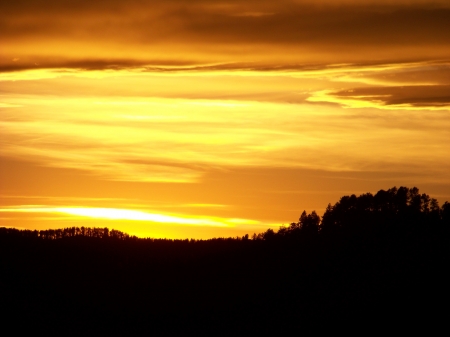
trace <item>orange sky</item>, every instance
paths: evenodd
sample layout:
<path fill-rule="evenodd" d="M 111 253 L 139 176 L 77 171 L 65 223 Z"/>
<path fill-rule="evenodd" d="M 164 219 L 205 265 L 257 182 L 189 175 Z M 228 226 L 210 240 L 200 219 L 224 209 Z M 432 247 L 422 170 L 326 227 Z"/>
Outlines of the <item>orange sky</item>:
<path fill-rule="evenodd" d="M 442 203 L 450 198 L 450 45 L 450 4 L 446 1 L 262 1 L 155 0 L 151 1 L 58 1 L 21 0 L 0 4 L 0 224 L 19 228 L 40 229 L 74 226 L 106 226 L 140 236 L 180 238 L 204 238 L 250 234 L 296 221 L 304 209 L 322 214 L 328 203 L 335 203 L 342 195 L 372 192 L 396 186 L 416 186 Z"/>

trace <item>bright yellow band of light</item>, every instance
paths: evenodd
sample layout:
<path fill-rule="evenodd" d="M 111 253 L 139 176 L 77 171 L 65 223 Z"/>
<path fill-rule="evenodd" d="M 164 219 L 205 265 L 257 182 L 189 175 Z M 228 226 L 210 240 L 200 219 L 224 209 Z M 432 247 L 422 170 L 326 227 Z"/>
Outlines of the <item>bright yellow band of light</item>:
<path fill-rule="evenodd" d="M 77 207 L 25 207 L 23 208 L 6 208 L 0 209 L 0 212 L 38 213 L 60 213 L 78 216 L 103 219 L 114 220 L 149 221 L 159 223 L 169 223 L 182 225 L 201 226 L 226 227 L 232 227 L 243 224 L 250 225 L 256 225 L 261 223 L 255 220 L 232 218 L 207 217 L 201 216 L 177 216 L 160 214 L 134 210 L 111 208 L 99 208 Z"/>

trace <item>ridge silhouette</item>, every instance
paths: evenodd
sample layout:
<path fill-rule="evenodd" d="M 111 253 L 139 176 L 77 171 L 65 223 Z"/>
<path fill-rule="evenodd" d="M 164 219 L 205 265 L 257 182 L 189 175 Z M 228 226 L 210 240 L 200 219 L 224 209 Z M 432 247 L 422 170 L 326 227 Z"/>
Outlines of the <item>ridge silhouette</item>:
<path fill-rule="evenodd" d="M 142 239 L 108 228 L 70 228 L 37 231 L 0 228 L 0 307 L 4 313 L 0 318 L 4 327 L 10 325 L 16 333 L 44 329 L 45 333 L 102 335 L 106 334 L 119 335 L 149 334 L 164 335 L 182 334 L 239 335 L 305 333 L 325 332 L 330 328 L 356 332 L 395 329 L 399 332 L 434 332 L 445 326 L 446 310 L 441 308 L 449 299 L 448 286 L 450 279 L 447 271 L 450 260 L 450 205 L 447 201 L 440 208 L 437 201 L 415 188 L 396 187 L 371 194 L 344 196 L 333 205 L 329 204 L 321 218 L 314 210 L 309 214 L 302 212 L 297 222 L 261 233 L 234 238 L 216 238 L 205 240 Z M 13 324 L 19 317 L 21 324 Z"/>

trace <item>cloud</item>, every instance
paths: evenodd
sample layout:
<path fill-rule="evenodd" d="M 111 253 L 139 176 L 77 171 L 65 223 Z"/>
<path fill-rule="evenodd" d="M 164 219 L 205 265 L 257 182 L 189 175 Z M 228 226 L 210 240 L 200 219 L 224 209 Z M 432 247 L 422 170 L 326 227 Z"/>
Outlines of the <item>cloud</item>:
<path fill-rule="evenodd" d="M 392 106 L 392 108 L 397 108 L 400 106 L 406 106 L 427 108 L 440 107 L 446 107 L 450 109 L 450 85 L 445 85 L 423 86 L 418 85 L 416 86 L 380 87 L 376 87 L 358 88 L 342 91 L 332 93 L 332 95 L 343 99 L 367 101 L 374 102 L 386 106 Z"/>
<path fill-rule="evenodd" d="M 322 62 L 360 62 L 367 59 L 376 60 L 392 58 L 405 61 L 413 56 L 427 59 L 448 57 L 450 50 L 450 39 L 447 28 L 450 17 L 450 7 L 446 1 L 407 1 L 398 2 L 386 1 L 369 2 L 343 1 L 339 2 L 283 1 L 278 2 L 262 1 L 133 1 L 125 3 L 121 1 L 78 2 L 29 0 L 9 2 L 1 5 L 0 9 L 4 16 L 0 29 L 3 59 L 0 66 L 3 71 L 37 67 L 51 67 L 64 63 L 83 68 L 109 67 L 115 69 L 123 64 L 150 64 L 155 60 L 163 60 L 167 63 L 180 62 L 203 64 L 209 62 L 247 62 L 253 60 L 272 63 L 309 62 L 313 59 Z"/>
<path fill-rule="evenodd" d="M 422 111 L 394 112 L 385 113 L 380 110 L 343 110 L 337 107 L 249 101 L 139 98 L 134 103 L 126 98 L 115 102 L 99 98 L 35 97 L 25 96 L 17 99 L 23 107 L 2 111 L 3 119 L 0 123 L 2 130 L 1 140 L 3 145 L 0 151 L 3 156 L 27 160 L 51 167 L 73 168 L 91 173 L 104 179 L 147 182 L 196 182 L 207 172 L 214 169 L 237 167 L 298 167 L 333 171 L 383 170 L 406 161 L 414 162 L 419 170 L 428 169 L 439 170 L 428 166 L 433 162 L 440 162 L 442 170 L 448 166 L 448 146 L 438 139 L 445 139 L 448 128 L 448 110 L 424 116 Z M 423 142 L 431 133 L 434 139 Z M 411 146 L 415 147 L 413 152 L 404 151 Z"/>
<path fill-rule="evenodd" d="M 409 162 L 412 171 L 429 170 L 436 172 L 448 167 L 448 146 L 439 140 L 447 138 L 448 122 L 448 78 L 444 77 L 450 67 L 445 61 L 395 62 L 377 62 L 333 64 L 281 64 L 277 66 L 269 63 L 170 64 L 139 67 L 124 64 L 121 70 L 43 69 L 2 74 L 1 119 L 0 154 L 7 157 L 30 161 L 46 166 L 77 169 L 107 180 L 145 182 L 198 182 L 211 170 L 238 167 L 291 167 L 334 171 L 385 170 Z M 420 139 L 434 137 L 425 144 Z M 440 167 L 432 167 L 433 162 L 441 163 Z"/>
<path fill-rule="evenodd" d="M 351 107 L 370 107 L 383 109 L 412 108 L 446 109 L 448 101 L 450 66 L 448 62 L 442 61 L 403 62 L 368 62 L 352 64 L 284 64 L 276 65 L 253 63 L 238 63 L 194 65 L 148 65 L 137 68 L 130 64 L 123 64 L 118 71 L 107 68 L 96 70 L 85 70 L 65 68 L 32 70 L 0 74 L 3 95 L 11 95 L 9 101 L 0 102 L 0 107 L 6 108 L 23 106 L 23 101 L 10 99 L 19 95 L 57 95 L 69 98 L 82 97 L 99 97 L 98 101 L 92 103 L 104 110 L 109 107 L 126 111 L 134 107 L 141 109 L 152 106 L 151 100 L 143 100 L 135 97 L 148 97 L 170 99 L 187 99 L 184 103 L 190 105 L 243 107 L 253 104 L 248 102 L 263 102 L 297 104 L 314 103 L 335 103 Z M 154 115 L 123 112 L 121 116 L 122 125 L 129 124 L 135 126 L 137 120 L 144 122 L 159 122 L 184 123 L 188 118 L 186 114 L 162 113 Z M 95 120 L 96 125 L 110 123 L 109 118 Z M 7 118 L 19 120 L 23 114 L 12 114 Z M 167 104 L 166 109 L 173 111 L 173 104 Z M 120 98 L 111 101 L 112 96 Z M 190 121 L 196 114 L 189 116 Z M 77 123 L 83 123 L 80 118 Z"/>

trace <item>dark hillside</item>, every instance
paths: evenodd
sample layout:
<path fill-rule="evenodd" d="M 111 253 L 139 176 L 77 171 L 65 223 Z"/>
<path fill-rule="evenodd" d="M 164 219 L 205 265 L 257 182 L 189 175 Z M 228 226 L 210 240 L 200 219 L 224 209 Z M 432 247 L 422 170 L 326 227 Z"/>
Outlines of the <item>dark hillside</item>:
<path fill-rule="evenodd" d="M 333 206 L 329 205 L 321 220 L 315 212 L 301 215 L 299 221 L 275 231 L 270 230 L 252 237 L 211 239 L 206 241 L 140 239 L 107 229 L 73 228 L 49 231 L 22 231 L 0 228 L 0 293 L 3 325 L 12 325 L 12 319 L 20 317 L 22 323 L 14 326 L 18 333 L 24 330 L 95 335 L 112 334 L 183 334 L 206 333 L 210 335 L 248 335 L 266 332 L 286 334 L 294 329 L 298 333 L 326 330 L 365 331 L 396 329 L 400 332 L 437 329 L 446 323 L 449 278 L 447 269 L 450 261 L 450 204 L 446 203 L 441 207 L 432 199 L 414 189 L 401 188 L 379 191 L 376 195 L 344 196 Z"/>

